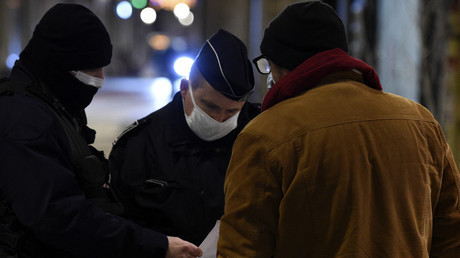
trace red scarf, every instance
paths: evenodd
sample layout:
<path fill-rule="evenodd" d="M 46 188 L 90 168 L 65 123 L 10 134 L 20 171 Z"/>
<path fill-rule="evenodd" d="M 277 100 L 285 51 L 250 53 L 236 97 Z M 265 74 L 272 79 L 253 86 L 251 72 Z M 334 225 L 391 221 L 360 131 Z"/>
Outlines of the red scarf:
<path fill-rule="evenodd" d="M 347 71 L 355 69 L 362 73 L 365 85 L 378 90 L 382 90 L 379 78 L 373 67 L 372 67 L 360 60 L 349 55 L 341 49 L 334 49 L 321 52 L 308 59 L 273 85 L 273 87 L 268 91 L 263 100 L 261 110 L 263 111 L 282 101 L 296 96 L 300 93 L 313 88 L 325 77 L 328 75 L 336 72 Z"/>

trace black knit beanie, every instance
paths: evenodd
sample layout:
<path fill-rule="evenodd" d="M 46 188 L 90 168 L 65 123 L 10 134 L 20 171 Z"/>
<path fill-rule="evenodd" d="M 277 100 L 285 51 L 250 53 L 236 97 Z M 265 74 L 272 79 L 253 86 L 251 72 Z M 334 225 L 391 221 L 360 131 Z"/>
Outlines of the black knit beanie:
<path fill-rule="evenodd" d="M 275 18 L 274 18 L 266 29 L 260 47 L 262 54 L 279 66 L 292 70 L 309 58 L 318 53 L 329 49 L 339 48 L 347 52 L 348 48 L 346 34 L 343 23 L 331 6 L 319 1 L 310 1 L 291 4 L 287 7 Z"/>

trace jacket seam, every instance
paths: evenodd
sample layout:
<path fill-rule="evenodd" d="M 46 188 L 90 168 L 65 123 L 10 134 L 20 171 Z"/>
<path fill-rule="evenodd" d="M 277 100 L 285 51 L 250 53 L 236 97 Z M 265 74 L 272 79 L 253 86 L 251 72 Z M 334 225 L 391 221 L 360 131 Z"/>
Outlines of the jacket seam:
<path fill-rule="evenodd" d="M 395 119 L 391 118 L 383 118 L 381 119 L 376 119 L 358 120 L 342 122 L 331 124 L 325 126 L 319 127 L 306 131 L 293 135 L 293 136 L 281 141 L 277 144 L 267 149 L 268 154 L 269 153 L 276 149 L 280 146 L 295 139 L 300 137 L 314 132 L 320 130 L 337 126 L 348 124 L 377 121 L 394 120 L 394 121 L 399 120 L 404 120 L 408 121 L 421 122 L 433 124 L 436 124 L 436 122 L 428 120 L 420 119 L 412 119 L 406 118 L 408 119 L 400 118 Z"/>

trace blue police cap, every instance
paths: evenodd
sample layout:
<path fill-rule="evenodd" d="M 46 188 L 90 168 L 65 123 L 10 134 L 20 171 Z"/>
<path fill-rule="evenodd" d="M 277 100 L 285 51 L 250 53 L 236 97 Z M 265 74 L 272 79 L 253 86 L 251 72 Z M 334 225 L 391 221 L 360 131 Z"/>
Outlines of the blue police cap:
<path fill-rule="evenodd" d="M 248 59 L 246 47 L 242 41 L 232 34 L 226 31 L 221 29 L 205 42 L 196 58 L 194 63 L 204 77 L 212 87 L 230 99 L 238 101 L 245 101 L 254 90 L 254 77 L 251 63 Z"/>

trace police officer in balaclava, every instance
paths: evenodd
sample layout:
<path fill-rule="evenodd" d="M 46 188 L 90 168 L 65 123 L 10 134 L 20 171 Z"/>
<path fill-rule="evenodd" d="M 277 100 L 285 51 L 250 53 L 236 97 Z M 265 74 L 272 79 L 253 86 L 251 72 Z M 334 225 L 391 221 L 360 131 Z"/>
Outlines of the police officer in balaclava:
<path fill-rule="evenodd" d="M 94 141 L 95 132 L 87 127 L 84 109 L 90 104 L 94 95 L 104 83 L 103 68 L 111 62 L 112 46 L 108 32 L 100 20 L 89 9 L 77 4 L 57 4 L 46 13 L 35 28 L 33 35 L 13 68 L 10 77 L 0 81 L 0 155 L 3 159 L 0 163 L 0 257 L 173 257 L 180 254 L 196 257 L 202 252 L 197 247 L 178 238 L 171 238 L 151 230 L 143 228 L 113 214 L 121 214 L 123 210 L 111 194 L 107 179 L 106 161 L 103 154 L 89 145 Z"/>

